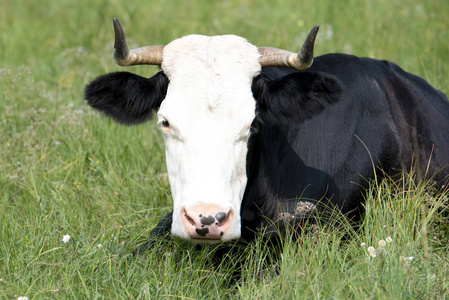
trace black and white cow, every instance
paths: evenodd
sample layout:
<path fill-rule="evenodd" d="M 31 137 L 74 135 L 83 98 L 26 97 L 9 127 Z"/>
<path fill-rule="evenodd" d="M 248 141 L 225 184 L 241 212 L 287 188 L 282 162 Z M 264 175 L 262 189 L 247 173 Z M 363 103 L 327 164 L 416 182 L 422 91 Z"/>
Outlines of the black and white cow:
<path fill-rule="evenodd" d="M 335 207 L 350 217 L 357 215 L 369 180 L 385 174 L 394 176 L 415 166 L 420 173 L 430 176 L 442 186 L 447 182 L 449 158 L 449 103 L 445 95 L 420 78 L 404 71 L 394 63 L 340 54 L 323 55 L 313 60 L 313 45 L 319 27 L 312 30 L 298 54 L 271 48 L 257 48 L 242 38 L 233 35 L 213 36 L 190 35 L 176 40 L 165 46 L 150 46 L 129 51 L 120 24 L 114 19 L 116 35 L 114 58 L 119 65 L 152 64 L 161 66 L 162 71 L 149 79 L 125 72 L 106 74 L 96 79 L 86 87 L 85 96 L 89 105 L 121 123 L 136 124 L 148 120 L 155 111 L 165 142 L 166 160 L 174 206 L 173 211 L 162 220 L 152 234 L 156 235 L 170 231 L 173 236 L 192 241 L 212 243 L 237 239 L 252 240 L 258 228 L 283 220 L 298 222 L 323 211 L 322 207 Z"/>

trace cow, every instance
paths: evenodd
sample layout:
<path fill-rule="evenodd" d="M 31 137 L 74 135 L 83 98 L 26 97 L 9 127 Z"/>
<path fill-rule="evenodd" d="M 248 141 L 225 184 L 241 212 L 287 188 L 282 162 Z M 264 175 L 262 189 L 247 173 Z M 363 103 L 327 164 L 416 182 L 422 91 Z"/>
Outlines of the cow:
<path fill-rule="evenodd" d="M 419 77 L 406 72 L 393 62 L 342 54 L 313 55 L 318 26 L 312 28 L 299 53 L 268 47 L 256 47 L 243 38 L 234 35 L 214 36 L 190 35 L 175 40 L 165 46 L 150 46 L 129 50 L 120 22 L 114 18 L 115 41 L 113 58 L 118 65 L 126 66 L 147 64 L 161 66 L 161 71 L 149 79 L 127 72 L 116 72 L 100 76 L 85 87 L 85 98 L 91 107 L 120 123 L 130 125 L 145 122 L 155 113 L 165 142 L 166 165 L 173 199 L 173 211 L 162 219 L 150 235 L 156 237 L 168 233 L 176 237 L 196 243 L 220 243 L 233 240 L 252 241 L 264 227 L 267 235 L 282 236 L 282 228 L 290 224 L 298 224 L 323 215 L 330 209 L 335 209 L 354 220 L 361 214 L 365 190 L 372 179 L 385 177 L 393 177 L 414 167 L 421 178 L 431 178 L 441 187 L 447 184 L 449 156 L 449 102 L 445 95 Z"/>

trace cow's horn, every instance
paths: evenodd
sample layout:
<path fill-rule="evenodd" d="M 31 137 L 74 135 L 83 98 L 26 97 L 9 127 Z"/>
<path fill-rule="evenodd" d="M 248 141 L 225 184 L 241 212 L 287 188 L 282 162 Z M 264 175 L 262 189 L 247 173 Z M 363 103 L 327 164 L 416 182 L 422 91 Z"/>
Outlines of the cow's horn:
<path fill-rule="evenodd" d="M 113 57 L 116 63 L 121 66 L 126 66 L 146 64 L 153 65 L 162 65 L 162 54 L 164 46 L 159 45 L 142 47 L 129 51 L 123 30 L 117 18 L 114 18 L 113 20 L 115 35 L 115 41 L 114 48 Z"/>
<path fill-rule="evenodd" d="M 261 56 L 259 61 L 262 67 L 273 66 L 279 66 L 292 67 L 301 70 L 307 69 L 312 65 L 313 59 L 314 45 L 317 34 L 319 29 L 319 25 L 315 25 L 308 35 L 299 53 L 292 53 L 292 52 L 280 49 L 267 47 L 259 47 L 258 49 Z"/>

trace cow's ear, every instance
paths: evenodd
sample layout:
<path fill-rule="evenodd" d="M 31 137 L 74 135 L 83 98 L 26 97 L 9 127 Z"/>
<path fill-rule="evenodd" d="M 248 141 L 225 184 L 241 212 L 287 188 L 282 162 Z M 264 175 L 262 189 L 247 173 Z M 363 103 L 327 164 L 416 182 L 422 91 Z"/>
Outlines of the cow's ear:
<path fill-rule="evenodd" d="M 161 72 L 148 79 L 128 72 L 117 72 L 104 75 L 99 77 L 86 86 L 84 96 L 90 106 L 119 122 L 128 125 L 137 124 L 145 121 L 151 117 L 153 112 L 157 110 L 165 97 L 169 81 L 165 74 Z"/>
<path fill-rule="evenodd" d="M 253 79 L 252 89 L 253 95 L 257 101 L 259 112 L 266 117 L 275 120 L 284 120 L 293 118 L 299 121 L 302 121 L 311 118 L 324 110 L 326 106 L 333 104 L 339 101 L 342 93 L 342 86 L 337 78 L 329 75 L 317 72 L 297 72 L 272 80 L 266 78 L 263 74 Z"/>

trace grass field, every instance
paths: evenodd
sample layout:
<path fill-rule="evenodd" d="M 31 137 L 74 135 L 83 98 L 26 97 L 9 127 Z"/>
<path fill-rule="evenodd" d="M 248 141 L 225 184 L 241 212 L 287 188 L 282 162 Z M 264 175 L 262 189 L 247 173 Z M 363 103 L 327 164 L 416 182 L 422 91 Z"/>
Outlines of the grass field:
<path fill-rule="evenodd" d="M 244 249 L 241 256 L 228 258 L 219 267 L 209 263 L 213 246 L 201 250 L 181 241 L 163 241 L 146 256 L 134 258 L 129 254 L 135 245 L 147 238 L 151 229 L 171 208 L 171 197 L 165 169 L 163 141 L 154 121 L 135 127 L 120 126 L 90 110 L 83 100 L 84 85 L 100 74 L 121 69 L 112 60 L 113 33 L 112 17 L 120 18 L 131 47 L 152 44 L 165 44 L 176 38 L 193 33 L 212 35 L 232 33 L 246 37 L 252 44 L 298 50 L 312 25 L 321 24 L 315 53 L 342 52 L 394 61 L 408 71 L 423 77 L 439 90 L 449 95 L 449 76 L 448 1 L 330 0 L 195 1 L 41 0 L 0 0 L 0 299 L 13 299 L 26 295 L 30 299 L 95 299 L 100 298 L 167 299 L 371 299 L 449 299 L 449 220 L 440 211 L 448 195 L 432 197 L 422 185 L 415 185 L 404 178 L 408 190 L 401 190 L 396 183 L 385 181 L 367 190 L 366 217 L 357 234 L 348 225 L 338 231 L 323 227 L 317 232 L 304 232 L 299 245 L 287 239 L 280 259 L 274 265 L 265 263 L 269 254 L 262 241 L 256 241 Z M 230 284 L 234 261 L 245 260 L 241 279 L 234 284 Z M 149 77 L 158 71 L 155 66 L 137 66 L 124 69 Z M 376 255 L 368 250 L 369 245 L 376 249 Z M 71 236 L 68 242 L 61 241 L 65 235 Z"/>

